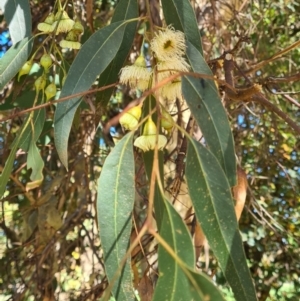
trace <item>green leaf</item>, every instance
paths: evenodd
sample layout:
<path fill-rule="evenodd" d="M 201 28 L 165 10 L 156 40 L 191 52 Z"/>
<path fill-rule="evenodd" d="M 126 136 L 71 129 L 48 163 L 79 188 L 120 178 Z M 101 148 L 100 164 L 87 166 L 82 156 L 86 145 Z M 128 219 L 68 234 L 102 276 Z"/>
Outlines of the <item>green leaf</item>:
<path fill-rule="evenodd" d="M 153 300 L 156 301 L 174 300 L 178 301 L 195 300 L 202 300 L 225 301 L 221 293 L 206 275 L 201 274 L 194 271 L 195 262 L 194 249 L 189 231 L 179 215 L 172 205 L 165 200 L 165 212 L 160 235 L 182 262 L 178 262 L 163 246 L 159 246 L 158 257 L 159 270 L 160 274 L 157 284 Z"/>
<path fill-rule="evenodd" d="M 188 144 L 188 148 L 186 164 L 186 178 L 190 196 L 194 206 L 196 215 L 207 238 L 210 246 L 218 260 L 222 270 L 234 293 L 237 301 L 252 301 L 257 300 L 255 290 L 247 264 L 241 237 L 239 231 L 229 184 L 225 175 L 214 155 L 201 144 L 195 140 L 191 139 Z"/>
<path fill-rule="evenodd" d="M 124 34 L 126 22 L 117 22 L 119 23 L 114 23 L 94 33 L 81 48 L 74 61 L 70 69 L 60 95 L 61 98 L 77 93 L 86 91 L 94 82 L 97 76 L 101 74 L 118 53 Z M 67 155 L 67 147 L 69 135 L 75 112 L 81 101 L 81 97 L 77 96 L 70 99 L 57 105 L 54 121 L 55 141 L 56 148 L 63 165 L 67 168 L 68 164 Z"/>
<path fill-rule="evenodd" d="M 126 25 L 126 29 L 120 47 L 118 54 L 114 59 L 107 67 L 100 76 L 98 86 L 101 87 L 114 83 L 118 80 L 118 76 L 121 69 L 125 62 L 132 45 L 134 39 L 136 28 L 136 23 L 131 23 Z M 114 13 L 111 23 L 132 19 L 138 17 L 138 5 L 137 0 L 122 0 L 119 1 Z M 100 102 L 102 106 L 106 106 L 113 92 L 113 87 L 105 90 L 98 93 L 96 97 L 98 102 Z"/>
<path fill-rule="evenodd" d="M 31 181 L 31 182 L 27 183 L 26 188 L 27 191 L 35 188 L 40 186 L 42 182 L 44 177 L 42 172 L 44 167 L 44 162 L 42 158 L 41 157 L 39 150 L 36 145 L 35 142 L 32 141 L 29 148 L 27 159 L 27 169 L 32 169 L 32 172 L 30 177 Z"/>
<path fill-rule="evenodd" d="M 225 301 L 225 299 L 219 289 L 214 285 L 209 277 L 204 274 L 200 273 L 198 273 L 188 268 L 187 269 L 187 274 L 189 274 L 190 286 L 190 292 L 192 297 L 191 300 L 202 300 L 200 299 L 201 297 L 203 301 L 209 300 L 214 301 Z"/>
<path fill-rule="evenodd" d="M 188 279 L 178 263 L 167 251 L 164 247 L 160 245 L 158 252 L 159 276 L 153 299 L 155 301 L 165 301 L 192 300 L 190 293 Z M 165 207 L 165 211 L 162 223 L 161 230 L 158 232 L 168 245 L 172 248 L 175 253 L 185 264 L 193 269 L 195 262 L 194 250 L 190 234 L 186 226 L 179 215 L 173 207 L 168 201 L 163 200 L 163 204 Z"/>
<path fill-rule="evenodd" d="M 184 32 L 188 41 L 202 54 L 203 54 L 202 44 L 197 22 L 194 11 L 189 0 L 161 0 L 164 16 L 167 24 L 173 26 L 177 30 Z"/>
<path fill-rule="evenodd" d="M 109 281 L 112 281 L 115 274 L 120 267 L 121 262 L 127 251 L 129 245 L 131 229 L 132 228 L 131 217 L 135 196 L 135 190 L 134 181 L 135 177 L 134 162 L 132 139 L 133 139 L 133 133 L 127 133 L 118 143 L 106 159 L 98 182 L 97 210 L 100 233 L 100 237 L 104 253 L 106 273 Z M 134 295 L 133 291 L 130 267 L 130 259 L 128 258 L 125 265 L 114 283 L 113 290 L 116 300 L 134 300 Z"/>
<path fill-rule="evenodd" d="M 8 159 L 7 159 L 4 167 L 0 176 L 0 199 L 2 198 L 5 191 L 8 180 L 15 161 L 15 157 L 18 147 L 20 140 L 30 123 L 29 119 L 27 119 L 24 123 L 20 130 L 20 131 L 15 140 L 16 141 L 13 146 L 10 152 Z"/>
<path fill-rule="evenodd" d="M 34 37 L 27 37 L 22 40 L 11 47 L 0 60 L 0 92 L 4 87 L 18 72 L 27 60 L 30 54 L 32 48 Z"/>
<path fill-rule="evenodd" d="M 234 146 L 234 142 L 229 122 L 224 108 L 221 102 L 217 89 L 213 80 L 201 78 L 196 78 L 189 76 L 184 76 L 182 79 L 182 89 L 184 97 L 195 119 L 200 127 L 210 151 L 215 155 L 226 174 L 231 186 L 236 186 L 236 163 Z M 188 42 L 187 56 L 193 72 L 213 76 L 211 71 L 199 51 Z"/>
<path fill-rule="evenodd" d="M 10 36 L 13 43 L 14 44 L 26 37 L 29 37 L 31 34 L 31 15 L 29 1 L 27 0 L 6 0 L 2 0 L 1 7 L 4 12 L 4 16 L 7 24 L 8 24 Z"/>

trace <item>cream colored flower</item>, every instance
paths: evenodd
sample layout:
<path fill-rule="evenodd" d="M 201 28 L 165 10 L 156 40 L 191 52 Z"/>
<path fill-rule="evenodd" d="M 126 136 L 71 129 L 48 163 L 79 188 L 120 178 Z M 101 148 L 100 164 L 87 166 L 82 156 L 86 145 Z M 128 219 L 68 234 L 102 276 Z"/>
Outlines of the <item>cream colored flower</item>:
<path fill-rule="evenodd" d="M 60 10 L 56 13 L 55 17 L 55 21 L 59 23 L 58 24 L 56 30 L 56 35 L 63 32 L 70 32 L 73 27 L 75 23 L 72 19 L 70 19 L 66 11 L 62 11 Z M 56 25 L 54 22 L 53 25 L 55 24 Z"/>
<path fill-rule="evenodd" d="M 158 62 L 156 67 L 157 73 L 157 78 L 158 82 L 159 82 L 168 77 L 179 72 L 188 72 L 190 68 L 189 64 L 184 60 L 185 59 L 180 57 L 176 57 L 171 61 L 164 61 Z"/>
<path fill-rule="evenodd" d="M 173 81 L 165 85 L 159 90 L 161 97 L 162 97 L 166 100 L 171 102 L 176 100 L 176 98 L 181 99 L 182 96 L 181 81 L 180 79 Z"/>
<path fill-rule="evenodd" d="M 134 142 L 134 146 L 135 146 L 141 149 L 145 152 L 154 149 L 156 145 L 156 140 L 157 138 L 157 146 L 158 150 L 160 150 L 164 148 L 167 143 L 167 138 L 163 135 L 158 135 L 158 137 L 156 137 L 157 135 L 157 129 L 155 123 L 153 122 L 151 117 L 150 116 L 144 127 L 143 134 L 143 135 L 137 138 Z"/>
<path fill-rule="evenodd" d="M 135 130 L 137 126 L 142 113 L 141 106 L 137 106 L 130 109 L 126 112 L 120 117 L 119 122 L 126 130 Z"/>
<path fill-rule="evenodd" d="M 151 78 L 152 73 L 147 69 L 145 58 L 141 55 L 140 55 L 132 66 L 127 66 L 121 69 L 120 79 L 120 83 L 127 85 L 127 84 L 132 88 L 137 88 L 142 91 L 144 91 L 148 89 Z"/>
<path fill-rule="evenodd" d="M 180 57 L 184 55 L 186 50 L 185 39 L 184 35 L 181 31 L 176 31 L 171 27 L 167 27 L 167 28 L 158 32 L 152 40 L 150 45 L 152 50 L 159 61 L 170 61 L 177 57 Z"/>

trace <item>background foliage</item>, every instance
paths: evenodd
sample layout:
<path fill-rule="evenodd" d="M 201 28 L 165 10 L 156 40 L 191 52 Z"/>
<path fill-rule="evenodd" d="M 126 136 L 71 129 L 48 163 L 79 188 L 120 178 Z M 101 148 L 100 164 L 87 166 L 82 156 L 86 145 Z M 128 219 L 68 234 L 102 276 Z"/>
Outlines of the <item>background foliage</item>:
<path fill-rule="evenodd" d="M 38 64 L 43 49 L 37 52 L 30 74 L 19 81 L 15 75 L 29 55 L 35 52 L 43 42 L 47 50 L 51 45 L 40 35 L 31 46 L 31 30 L 17 31 L 9 26 L 13 15 L 26 12 L 24 22 L 31 25 L 33 34 L 37 33 L 37 25 L 46 18 L 56 1 L 42 1 L 21 1 L 25 6 L 21 12 L 8 1 L 4 1 L 1 18 L 0 55 L 7 54 L 0 61 L 1 102 L 0 107 L 0 186 L 2 190 L 0 233 L 0 300 L 97 300 L 102 296 L 118 265 L 104 268 L 105 241 L 99 239 L 98 226 L 105 229 L 105 223 L 109 223 L 108 213 L 99 205 L 114 194 L 114 189 L 107 191 L 105 184 L 116 185 L 117 175 L 123 175 L 124 181 L 121 185 L 131 185 L 128 170 L 135 171 L 135 192 L 125 191 L 135 199 L 133 210 L 134 226 L 126 229 L 132 243 L 146 220 L 149 201 L 149 184 L 146 174 L 151 178 L 153 153 L 142 155 L 131 148 L 132 139 L 131 134 L 124 135 L 116 116 L 138 96 L 126 87 L 118 85 L 113 89 L 94 92 L 96 88 L 115 83 L 118 79 L 116 75 L 122 66 L 133 62 L 141 48 L 144 33 L 148 25 L 142 18 L 132 25 L 121 21 L 148 15 L 145 1 L 139 1 L 138 12 L 133 1 L 123 1 L 129 10 L 123 7 L 115 12 L 117 1 L 73 1 L 74 8 L 85 30 L 81 40 L 83 46 L 80 51 L 65 51 L 62 59 L 69 76 L 62 88 L 62 71 L 55 75 L 63 97 L 81 91 L 88 91 L 83 98 L 77 97 L 62 102 L 58 105 L 48 105 L 33 115 L 36 131 L 23 127 L 29 115 L 23 111 L 32 108 L 35 95 L 34 80 L 43 73 Z M 186 37 L 196 50 L 196 54 L 186 53 L 195 73 L 201 59 L 207 62 L 216 78 L 225 112 L 213 115 L 219 123 L 221 114 L 227 114 L 234 137 L 234 146 L 238 161 L 247 174 L 248 185 L 246 205 L 239 223 L 247 260 L 259 300 L 298 300 L 300 295 L 299 198 L 300 161 L 297 123 L 299 116 L 299 37 L 300 25 L 297 18 L 300 9 L 297 1 L 194 1 L 179 12 L 177 24 L 174 15 L 177 1 L 162 1 L 166 22 L 184 30 L 193 28 Z M 188 233 L 195 235 L 195 218 L 187 196 L 186 187 L 174 164 L 183 142 L 174 138 L 173 146 L 158 158 L 160 172 L 164 163 L 169 169 L 165 175 L 165 187 L 177 210 L 164 201 L 158 184 L 154 188 L 155 199 L 161 200 L 164 218 L 158 219 L 162 225 L 159 237 L 155 231 L 145 234 L 140 243 L 131 251 L 131 267 L 134 287 L 139 293 L 141 300 L 170 300 L 170 280 L 178 290 L 172 300 L 190 299 L 214 293 L 214 300 L 224 300 L 208 279 L 216 283 L 227 300 L 234 300 L 233 294 L 221 271 L 222 263 L 212 239 L 207 236 L 214 252 L 202 250 L 196 268 L 208 276 L 200 277 L 193 269 L 192 243 Z M 228 52 L 233 56 L 233 84 L 237 88 L 249 87 L 251 83 L 260 84 L 267 103 L 258 97 L 244 97 L 242 89 L 236 100 L 224 96 L 229 92 L 223 81 L 228 79 L 220 62 Z M 229 195 L 227 179 L 232 183 L 229 172 L 226 177 L 218 164 L 212 172 L 196 155 L 200 152 L 209 162 L 210 154 L 190 140 L 186 166 L 204 168 L 204 179 L 211 172 L 212 180 L 207 182 L 213 185 L 216 173 L 225 195 Z M 53 121 L 74 105 L 68 137 L 64 126 L 61 136 L 68 148 L 63 158 L 54 137 Z M 99 56 L 96 66 L 86 53 L 94 31 L 98 41 L 112 32 L 106 43 L 97 46 Z M 186 75 L 185 82 L 190 84 L 184 93 L 191 107 L 202 88 L 198 81 Z M 195 27 L 188 26 L 179 19 L 187 12 L 195 14 L 202 41 L 200 46 Z M 161 26 L 164 22 L 159 14 L 160 7 L 158 1 L 150 1 L 153 24 Z M 29 166 L 41 166 L 33 160 L 38 157 L 36 147 L 43 161 L 43 174 L 33 179 Z M 157 279 L 157 265 L 168 262 L 170 266 L 160 266 L 160 271 L 177 271 L 179 276 Z M 114 174 L 115 158 L 125 158 L 136 165 L 127 165 Z M 78 91 L 73 79 L 80 73 L 88 76 Z M 178 256 L 157 247 L 157 240 L 163 245 L 165 240 Z M 110 181 L 103 179 L 97 182 L 101 171 L 105 173 L 105 165 L 112 175 Z M 39 180 L 44 179 L 40 187 L 27 191 L 28 184 Z M 191 167 L 186 175 L 187 182 L 197 179 Z M 196 120 L 205 136 L 205 122 L 195 114 Z M 181 238 L 173 234 L 176 227 L 184 234 Z M 18 139 L 21 127 L 27 134 Z M 12 171 L 5 173 L 4 166 L 12 166 Z M 98 195 L 98 223 L 96 214 L 97 191 Z M 137 35 L 128 33 L 137 26 Z M 27 157 L 28 150 L 32 155 L 31 165 Z M 197 64 L 193 65 L 193 55 L 197 55 Z M 232 219 L 223 221 L 225 226 L 230 224 Z M 92 67 L 83 72 L 90 61 Z M 185 218 L 183 223 L 176 211 Z M 172 112 L 176 115 L 177 102 Z M 105 55 L 116 59 L 111 62 Z M 205 84 L 212 80 L 203 78 Z M 119 145 L 113 145 L 123 137 Z M 179 181 L 181 189 L 175 189 Z M 278 108 L 283 113 L 278 117 Z M 67 171 L 61 162 L 69 167 Z M 202 215 L 195 210 L 197 217 Z"/>

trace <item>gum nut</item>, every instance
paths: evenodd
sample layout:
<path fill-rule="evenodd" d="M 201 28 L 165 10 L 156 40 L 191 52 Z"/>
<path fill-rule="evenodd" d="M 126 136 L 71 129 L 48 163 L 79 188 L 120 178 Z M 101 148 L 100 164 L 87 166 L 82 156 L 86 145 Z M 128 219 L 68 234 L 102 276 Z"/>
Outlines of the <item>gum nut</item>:
<path fill-rule="evenodd" d="M 33 63 L 32 61 L 27 61 L 22 67 L 19 72 L 18 78 L 18 82 L 20 78 L 22 75 L 30 74 L 29 73 L 32 67 Z"/>
<path fill-rule="evenodd" d="M 46 99 L 47 101 L 56 95 L 57 89 L 56 90 L 56 85 L 54 83 L 50 83 L 46 88 L 45 91 Z"/>
<path fill-rule="evenodd" d="M 50 68 L 52 64 L 52 59 L 50 55 L 49 54 L 45 54 L 41 57 L 40 61 L 40 65 L 46 70 Z"/>
<path fill-rule="evenodd" d="M 40 77 L 36 79 L 35 84 L 35 88 L 38 93 L 40 90 L 44 90 L 44 89 L 46 85 L 46 80 L 44 76 L 40 76 Z"/>

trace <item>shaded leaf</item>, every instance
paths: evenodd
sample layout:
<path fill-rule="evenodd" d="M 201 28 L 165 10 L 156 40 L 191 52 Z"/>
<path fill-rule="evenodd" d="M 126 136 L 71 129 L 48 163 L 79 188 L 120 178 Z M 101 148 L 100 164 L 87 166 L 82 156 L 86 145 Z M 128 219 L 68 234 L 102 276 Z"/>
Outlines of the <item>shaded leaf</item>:
<path fill-rule="evenodd" d="M 32 47 L 34 37 L 27 37 L 22 40 L 11 47 L 0 60 L 0 92 L 4 87 L 18 72 L 27 60 L 30 54 Z"/>
<path fill-rule="evenodd" d="M 222 103 L 216 87 L 214 81 L 207 79 L 201 79 L 188 76 L 183 76 L 182 81 L 182 90 L 185 99 L 204 136 L 206 142 L 211 152 L 215 155 L 226 174 L 231 186 L 236 186 L 236 162 L 233 137 L 227 115 Z M 188 42 L 187 56 L 193 71 L 197 73 L 213 76 L 211 71 L 199 51 L 192 45 Z"/>
<path fill-rule="evenodd" d="M 42 182 L 44 177 L 42 172 L 44 167 L 44 162 L 42 158 L 41 157 L 39 150 L 36 145 L 35 142 L 32 141 L 29 148 L 27 159 L 27 167 L 28 169 L 32 169 L 31 176 L 30 175 L 31 182 L 27 183 L 26 187 L 26 191 L 28 191 L 35 188 L 40 186 Z"/>
<path fill-rule="evenodd" d="M 241 237 L 239 231 L 229 184 L 223 171 L 213 154 L 197 141 L 191 139 L 188 144 L 188 148 L 186 166 L 186 178 L 191 199 L 193 203 L 196 215 L 207 238 L 210 246 L 218 260 L 222 270 L 234 293 L 237 301 L 252 301 L 257 300 L 255 291 L 249 270 L 248 269 Z"/>
<path fill-rule="evenodd" d="M 14 142 L 14 144 L 7 159 L 4 167 L 0 176 L 0 197 L 1 199 L 5 191 L 8 180 L 12 170 L 15 159 L 16 151 L 17 153 L 19 143 L 23 135 L 30 123 L 29 119 L 27 119 L 24 123 L 19 132 Z"/>
<path fill-rule="evenodd" d="M 127 133 L 118 143 L 105 160 L 98 183 L 97 212 L 100 231 L 100 238 L 104 252 L 106 273 L 109 281 L 112 281 L 114 276 L 121 264 L 121 262 L 126 253 L 129 246 L 131 229 L 132 228 L 131 217 L 135 197 L 133 144 L 132 146 L 133 133 Z M 113 292 L 116 300 L 134 300 L 131 274 L 130 267 L 130 260 L 129 258 L 114 283 Z"/>
<path fill-rule="evenodd" d="M 119 23 L 114 23 L 94 33 L 81 48 L 70 69 L 60 95 L 61 98 L 66 96 L 85 91 L 93 84 L 97 76 L 102 73 L 118 52 L 124 33 L 126 27 L 124 22 L 117 22 Z M 68 164 L 67 157 L 67 147 L 69 135 L 75 112 L 81 101 L 81 97 L 79 96 L 58 104 L 56 109 L 54 121 L 55 141 L 56 148 L 63 165 L 67 168 Z"/>
<path fill-rule="evenodd" d="M 2 0 L 0 7 L 2 8 L 7 25 L 8 24 L 10 36 L 13 43 L 14 44 L 26 37 L 29 37 L 31 34 L 31 16 L 30 5 L 28 0 Z"/>
<path fill-rule="evenodd" d="M 98 86 L 100 87 L 108 85 L 113 83 L 117 81 L 120 70 L 124 64 L 132 45 L 134 39 L 136 28 L 136 23 L 129 23 L 126 27 L 125 33 L 119 49 L 118 54 L 114 59 L 103 72 L 100 76 Z M 114 13 L 111 23 L 136 18 L 138 17 L 138 5 L 137 0 L 122 0 L 119 1 Z M 110 88 L 103 91 L 97 92 L 97 101 L 101 102 L 101 105 L 106 106 L 113 92 L 113 88 Z"/>
<path fill-rule="evenodd" d="M 193 44 L 200 53 L 203 54 L 202 45 L 200 34 L 197 22 L 194 11 L 189 0 L 161 0 L 164 16 L 166 21 L 168 25 L 172 25 L 175 29 L 184 32 L 188 41 Z"/>

